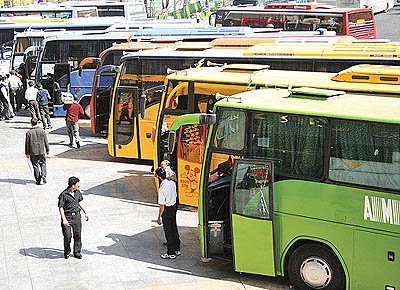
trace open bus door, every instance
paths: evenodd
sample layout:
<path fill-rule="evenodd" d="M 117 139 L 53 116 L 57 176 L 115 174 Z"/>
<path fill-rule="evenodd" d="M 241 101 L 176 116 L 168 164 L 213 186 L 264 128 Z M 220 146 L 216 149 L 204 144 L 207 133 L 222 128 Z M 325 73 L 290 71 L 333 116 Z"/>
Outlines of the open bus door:
<path fill-rule="evenodd" d="M 245 159 L 235 159 L 233 168 L 231 185 L 230 190 L 230 203 L 232 234 L 232 249 L 235 271 L 242 272 L 272 276 L 276 275 L 274 243 L 273 208 L 273 163 L 268 161 Z"/>
<path fill-rule="evenodd" d="M 94 85 L 92 95 L 90 102 L 90 108 L 92 124 L 92 129 L 93 133 L 98 134 L 107 134 L 108 130 L 108 124 L 110 113 L 110 109 L 112 97 L 113 89 L 117 74 L 121 71 L 120 66 L 110 65 L 105 65 L 98 69 L 95 75 L 94 81 Z"/>
<path fill-rule="evenodd" d="M 116 88 L 116 93 L 113 104 L 114 107 L 112 111 L 113 115 L 112 133 L 109 137 L 113 138 L 114 149 L 113 147 L 114 156 L 130 158 L 139 158 L 139 152 L 138 143 L 135 138 L 138 136 L 137 125 L 137 118 L 139 114 L 139 110 L 138 87 L 125 87 L 121 86 Z"/>
<path fill-rule="evenodd" d="M 54 103 L 53 108 L 53 116 L 65 116 L 67 112 L 63 110 L 63 105 L 61 99 L 61 92 L 67 92 L 69 88 L 70 82 L 70 76 L 71 68 L 70 64 L 66 63 L 56 63 L 54 67 L 53 86 L 55 91 L 53 98 Z"/>
<path fill-rule="evenodd" d="M 178 135 L 177 148 L 177 172 L 179 177 L 177 181 L 178 194 L 179 198 L 179 203 L 185 205 L 198 206 L 199 189 L 200 179 L 200 174 L 202 166 L 202 162 L 204 155 L 207 128 L 206 130 L 206 124 L 202 125 L 185 125 L 180 127 Z"/>

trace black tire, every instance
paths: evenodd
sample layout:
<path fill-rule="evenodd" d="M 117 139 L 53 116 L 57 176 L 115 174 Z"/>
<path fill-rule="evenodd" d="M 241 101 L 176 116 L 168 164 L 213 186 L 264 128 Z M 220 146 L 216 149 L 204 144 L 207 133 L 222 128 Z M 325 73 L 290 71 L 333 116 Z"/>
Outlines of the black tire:
<path fill-rule="evenodd" d="M 291 255 L 288 262 L 288 276 L 290 281 L 296 290 L 324 289 L 325 290 L 345 290 L 345 275 L 342 266 L 334 253 L 327 247 L 317 244 L 306 244 L 297 248 Z M 314 275 L 310 275 L 310 271 L 306 271 L 317 268 L 318 269 L 313 271 Z"/>

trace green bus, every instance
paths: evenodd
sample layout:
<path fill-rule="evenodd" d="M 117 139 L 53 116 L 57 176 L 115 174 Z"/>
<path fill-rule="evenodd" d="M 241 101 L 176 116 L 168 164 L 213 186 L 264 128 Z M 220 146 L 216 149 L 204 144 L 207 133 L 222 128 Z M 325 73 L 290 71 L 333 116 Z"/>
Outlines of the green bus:
<path fill-rule="evenodd" d="M 272 276 L 286 276 L 295 289 L 358 290 L 395 290 L 400 286 L 400 99 L 358 94 L 350 94 L 340 91 L 306 88 L 290 89 L 263 89 L 248 91 L 229 97 L 224 97 L 215 103 L 213 114 L 182 115 L 174 121 L 182 125 L 205 124 L 209 126 L 201 173 L 198 214 L 201 251 L 204 258 L 232 259 L 235 271 Z M 169 151 L 173 150 L 174 132 L 169 137 Z"/>

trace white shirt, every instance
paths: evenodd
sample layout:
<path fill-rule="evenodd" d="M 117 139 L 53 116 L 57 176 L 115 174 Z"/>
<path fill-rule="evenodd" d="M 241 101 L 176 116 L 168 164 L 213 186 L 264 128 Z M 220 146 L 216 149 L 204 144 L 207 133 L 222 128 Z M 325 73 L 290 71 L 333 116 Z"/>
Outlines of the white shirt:
<path fill-rule="evenodd" d="M 20 79 L 20 78 L 15 75 L 12 75 L 8 78 L 9 82 L 9 87 L 14 90 L 19 89 L 17 88 L 22 87 L 22 83 Z"/>
<path fill-rule="evenodd" d="M 38 92 L 38 90 L 33 86 L 27 89 L 25 93 L 25 97 L 27 100 L 28 101 L 36 100 Z"/>
<path fill-rule="evenodd" d="M 172 206 L 176 203 L 177 194 L 176 190 L 176 186 L 175 182 L 171 180 L 166 179 L 161 182 L 159 190 L 158 199 L 158 203 L 159 205 Z"/>

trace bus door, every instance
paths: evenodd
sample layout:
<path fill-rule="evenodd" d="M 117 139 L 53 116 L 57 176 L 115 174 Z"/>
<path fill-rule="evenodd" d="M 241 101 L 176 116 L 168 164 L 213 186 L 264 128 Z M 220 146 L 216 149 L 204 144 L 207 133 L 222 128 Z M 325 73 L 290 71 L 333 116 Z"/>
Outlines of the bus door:
<path fill-rule="evenodd" d="M 54 67 L 54 81 L 58 83 L 59 86 L 61 91 L 66 92 L 67 92 L 69 87 L 70 81 L 70 76 L 71 68 L 70 64 L 66 63 L 56 63 Z"/>
<path fill-rule="evenodd" d="M 230 193 L 230 203 L 232 234 L 232 249 L 235 271 L 242 272 L 275 276 L 275 266 L 273 220 L 273 165 L 271 161 L 267 161 L 248 159 L 235 159 L 233 169 Z"/>
<path fill-rule="evenodd" d="M 138 87 L 117 87 L 116 94 L 114 101 L 113 116 L 113 126 L 112 135 L 114 147 L 114 156 L 129 158 L 139 158 L 137 138 L 138 138 L 138 133 L 136 127 L 136 123 L 138 112 Z"/>
<path fill-rule="evenodd" d="M 104 66 L 104 68 L 102 67 L 95 76 L 96 80 L 94 83 L 97 85 L 93 88 L 94 92 L 94 96 L 92 104 L 93 110 L 94 130 L 95 133 L 100 133 L 107 132 L 108 126 L 108 122 L 113 89 L 117 73 L 108 66 Z"/>
<path fill-rule="evenodd" d="M 182 126 L 179 130 L 177 142 L 177 166 L 178 178 L 177 185 L 178 189 L 179 203 L 181 204 L 193 206 L 198 206 L 200 175 L 204 154 L 206 134 L 206 124 L 202 125 L 188 125 Z"/>

